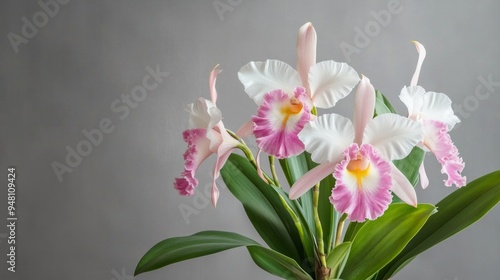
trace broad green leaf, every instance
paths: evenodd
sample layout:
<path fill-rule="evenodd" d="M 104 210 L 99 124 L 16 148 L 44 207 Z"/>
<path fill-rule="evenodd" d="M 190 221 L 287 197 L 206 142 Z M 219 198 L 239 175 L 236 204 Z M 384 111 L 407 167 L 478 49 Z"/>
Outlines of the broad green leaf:
<path fill-rule="evenodd" d="M 327 268 L 328 266 L 331 270 L 331 278 L 334 278 L 342 273 L 342 271 L 349 255 L 352 243 L 350 242 L 344 242 L 335 247 L 327 256 L 326 260 Z"/>
<path fill-rule="evenodd" d="M 418 233 L 398 256 L 379 273 L 378 279 L 387 279 L 397 272 L 413 258 L 428 249 L 450 237 L 464 229 L 478 220 L 494 207 L 500 200 L 500 170 L 478 178 L 471 182 L 466 186 L 456 190 L 437 204 L 438 211 L 435 215 L 431 216 L 427 222 Z"/>
<path fill-rule="evenodd" d="M 343 239 L 344 242 L 354 240 L 355 237 L 357 233 L 365 223 L 355 222 L 350 222 Z"/>
<path fill-rule="evenodd" d="M 394 108 L 389 101 L 380 91 L 376 90 L 375 115 L 379 115 L 387 113 L 396 113 L 395 109 Z"/>
<path fill-rule="evenodd" d="M 304 255 L 305 250 L 302 245 L 300 235 L 292 218 L 286 209 L 283 205 L 276 188 L 265 183 L 258 175 L 254 167 L 249 163 L 247 159 L 239 155 L 232 154 L 222 169 L 221 174 L 226 185 L 231 192 L 242 204 L 252 224 L 263 239 L 271 248 L 295 260 L 299 263 L 308 258 Z"/>
<path fill-rule="evenodd" d="M 375 220 L 366 222 L 357 233 L 353 240 L 349 257 L 340 278 L 345 279 L 367 279 L 376 273 L 391 261 L 406 245 L 411 239 L 420 229 L 435 210 L 435 206 L 428 204 L 419 204 L 417 208 L 401 203 L 396 204 L 391 204 L 382 216 Z"/>
<path fill-rule="evenodd" d="M 260 245 L 253 240 L 238 234 L 230 232 L 214 231 L 203 231 L 190 236 L 178 237 L 170 238 L 160 242 L 153 246 L 140 260 L 135 270 L 135 275 L 160 268 L 170 264 L 211 254 L 237 247 L 245 246 Z"/>
<path fill-rule="evenodd" d="M 277 276 L 284 279 L 297 280 L 313 280 L 313 278 L 298 265 L 296 261 L 288 257 L 273 250 L 259 246 L 248 246 L 247 248 L 252 258 L 257 265 L 268 272 Z"/>

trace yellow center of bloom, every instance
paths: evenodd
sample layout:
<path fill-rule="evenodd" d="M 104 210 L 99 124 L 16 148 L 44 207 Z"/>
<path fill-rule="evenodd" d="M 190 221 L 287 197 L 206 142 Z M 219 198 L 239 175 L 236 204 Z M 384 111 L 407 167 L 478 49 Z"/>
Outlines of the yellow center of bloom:
<path fill-rule="evenodd" d="M 362 187 L 362 182 L 363 178 L 367 176 L 370 170 L 370 164 L 368 160 L 362 158 L 358 155 L 359 156 L 355 159 L 350 161 L 348 165 L 347 164 L 347 169 L 350 174 L 356 177 L 357 184 L 359 189 L 363 188 Z"/>
<path fill-rule="evenodd" d="M 287 104 L 281 108 L 280 112 L 284 115 L 283 124 L 281 125 L 286 126 L 288 120 L 291 115 L 295 115 L 301 112 L 303 105 L 297 98 L 293 97 L 289 100 L 289 104 Z"/>

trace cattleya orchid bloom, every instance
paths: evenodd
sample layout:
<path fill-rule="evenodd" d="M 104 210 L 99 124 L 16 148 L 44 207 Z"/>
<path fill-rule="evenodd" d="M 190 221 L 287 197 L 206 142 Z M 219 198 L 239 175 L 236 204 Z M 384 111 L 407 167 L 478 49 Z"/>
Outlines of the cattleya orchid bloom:
<path fill-rule="evenodd" d="M 417 84 L 422 64 L 426 54 L 424 46 L 414 40 L 419 56 L 417 66 L 411 81 L 411 85 L 402 89 L 400 96 L 401 101 L 407 106 L 409 113 L 409 118 L 422 124 L 424 131 L 424 139 L 418 146 L 424 150 L 432 152 L 442 166 L 441 172 L 449 177 L 444 181 L 446 186 L 450 186 L 454 184 L 458 187 L 463 187 L 466 183 L 466 177 L 460 174 L 464 167 L 463 161 L 459 154 L 458 150 L 452 141 L 448 132 L 460 121 L 453 111 L 452 106 L 452 102 L 448 96 L 443 93 L 431 92 L 427 92 Z M 429 183 L 423 163 L 419 170 L 421 185 L 425 189 Z"/>
<path fill-rule="evenodd" d="M 375 102 L 375 91 L 368 78 L 363 77 L 356 91 L 355 102 L 354 124 L 348 119 L 336 114 L 329 114 L 323 115 L 305 125 L 299 136 L 305 145 L 305 149 L 311 153 L 312 160 L 320 164 L 298 179 L 289 192 L 290 199 L 296 199 L 327 176 L 333 173 L 336 183 L 331 195 L 330 201 L 338 212 L 347 214 L 350 220 L 361 222 L 367 219 L 373 220 L 382 215 L 392 201 L 391 191 L 409 205 L 416 206 L 417 202 L 415 190 L 407 179 L 392 162 L 407 156 L 415 145 L 423 139 L 422 130 L 420 123 L 395 114 L 383 114 L 372 119 Z"/>
<path fill-rule="evenodd" d="M 259 106 L 257 115 L 252 118 L 252 122 L 242 129 L 250 134 L 253 128 L 258 147 L 267 153 L 280 158 L 296 155 L 304 151 L 304 145 L 296 135 L 311 118 L 310 110 L 314 107 L 325 108 L 332 108 L 337 101 L 347 96 L 359 81 L 359 76 L 353 68 L 344 63 L 339 63 L 332 60 L 316 63 L 316 50 L 317 38 L 315 30 L 311 23 L 307 23 L 300 28 L 297 43 L 297 71 L 284 62 L 276 60 L 268 60 L 264 62 L 253 61 L 242 67 L 238 73 L 238 77 L 244 86 L 245 91 Z"/>
<path fill-rule="evenodd" d="M 189 104 L 186 109 L 189 114 L 188 129 L 183 132 L 183 139 L 188 145 L 187 149 L 183 156 L 185 161 L 184 170 L 181 174 L 181 177 L 175 179 L 174 186 L 182 196 L 193 195 L 194 191 L 198 184 L 198 180 L 194 177 L 196 171 L 202 162 L 211 155 L 215 153 L 217 157 L 213 172 L 213 177 L 211 199 L 215 207 L 219 196 L 219 191 L 216 185 L 216 180 L 220 174 L 220 170 L 227 160 L 233 149 L 237 147 L 240 143 L 227 132 L 222 121 L 222 116 L 221 112 L 216 106 L 217 93 L 215 87 L 217 75 L 221 72 L 215 66 L 210 74 L 209 81 L 211 101 L 200 97 L 196 103 Z"/>

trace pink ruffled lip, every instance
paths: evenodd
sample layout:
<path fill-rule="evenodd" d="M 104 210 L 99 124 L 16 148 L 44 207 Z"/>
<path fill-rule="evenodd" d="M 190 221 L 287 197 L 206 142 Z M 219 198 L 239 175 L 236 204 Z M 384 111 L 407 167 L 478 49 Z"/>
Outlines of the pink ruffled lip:
<path fill-rule="evenodd" d="M 307 97 L 304 88 L 298 86 L 295 90 L 294 96 L 290 97 L 283 90 L 275 90 L 268 93 L 264 96 L 264 100 L 258 109 L 257 115 L 253 116 L 252 120 L 254 124 L 253 130 L 258 147 L 265 152 L 278 158 L 283 158 L 299 154 L 304 151 L 304 145 L 297 135 L 310 119 L 310 114 L 309 109 L 305 103 Z"/>
<path fill-rule="evenodd" d="M 366 219 L 373 220 L 382 215 L 392 201 L 392 195 L 390 191 L 392 186 L 391 169 L 389 163 L 385 161 L 371 145 L 367 144 L 359 145 L 353 142 L 344 152 L 345 158 L 337 166 L 333 175 L 337 181 L 330 197 L 330 201 L 338 212 L 342 213 L 346 213 L 351 221 L 364 222 Z"/>
<path fill-rule="evenodd" d="M 425 134 L 424 144 L 435 156 L 438 161 L 442 166 L 441 173 L 446 174 L 448 178 L 444 181 L 446 186 L 450 187 L 453 183 L 458 187 L 463 187 L 466 183 L 466 177 L 461 175 L 465 165 L 459 154 L 457 147 L 454 145 L 448 132 L 447 126 L 445 123 L 431 120 L 422 121 L 423 123 Z"/>

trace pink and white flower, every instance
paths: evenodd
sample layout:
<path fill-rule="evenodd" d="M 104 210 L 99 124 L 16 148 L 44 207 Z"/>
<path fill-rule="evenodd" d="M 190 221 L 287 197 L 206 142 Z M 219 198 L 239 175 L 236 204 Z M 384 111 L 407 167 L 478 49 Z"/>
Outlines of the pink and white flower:
<path fill-rule="evenodd" d="M 221 72 L 216 67 L 211 71 L 209 81 L 211 101 L 200 97 L 196 103 L 189 104 L 186 109 L 189 114 L 188 129 L 183 132 L 183 139 L 188 145 L 186 152 L 184 154 L 185 166 L 180 178 L 176 178 L 174 184 L 174 188 L 178 190 L 181 195 L 193 195 L 194 191 L 198 184 L 198 180 L 195 177 L 195 172 L 204 160 L 214 153 L 218 156 L 213 170 L 212 192 L 211 199 L 215 207 L 219 196 L 219 191 L 216 185 L 216 180 L 220 174 L 220 170 L 227 160 L 233 149 L 237 147 L 240 143 L 227 132 L 222 121 L 222 116 L 221 112 L 216 106 L 217 93 L 215 87 L 217 75 Z"/>
<path fill-rule="evenodd" d="M 448 96 L 443 93 L 431 92 L 426 92 L 425 89 L 417 85 L 421 66 L 425 57 L 426 53 L 424 46 L 417 42 L 414 42 L 417 48 L 419 55 L 417 66 L 410 86 L 403 88 L 400 95 L 400 99 L 407 106 L 410 119 L 420 122 L 424 130 L 424 139 L 419 145 L 423 150 L 432 152 L 442 166 L 441 172 L 449 177 L 444 181 L 446 186 L 450 186 L 454 184 L 458 187 L 466 185 L 466 177 L 461 175 L 464 165 L 463 161 L 459 154 L 458 150 L 450 138 L 449 131 L 460 121 L 453 111 L 452 106 L 452 102 Z M 419 171 L 421 184 L 423 188 L 427 187 L 429 183 L 422 163 Z"/>
<path fill-rule="evenodd" d="M 324 178 L 333 173 L 336 181 L 330 200 L 338 212 L 347 214 L 350 220 L 362 222 L 366 219 L 375 219 L 383 214 L 392 200 L 391 191 L 408 204 L 416 206 L 417 200 L 414 188 L 406 178 L 395 166 L 391 161 L 405 158 L 415 145 L 423 139 L 421 124 L 407 118 L 394 114 L 383 114 L 372 119 L 375 102 L 375 91 L 369 80 L 363 76 L 356 92 L 354 124 L 348 119 L 336 114 L 329 114 L 323 115 L 305 125 L 299 136 L 305 145 L 305 149 L 311 153 L 312 160 L 320 164 L 299 179 L 292 187 L 289 195 L 292 200 L 299 197 Z"/>
<path fill-rule="evenodd" d="M 286 138 L 279 138 L 285 134 L 291 135 L 291 132 L 299 132 L 302 128 L 306 113 L 314 107 L 323 108 L 332 108 L 337 101 L 347 96 L 359 81 L 359 76 L 353 68 L 344 63 L 336 62 L 332 60 L 316 63 L 316 33 L 311 23 L 307 23 L 300 28 L 297 43 L 297 51 L 298 61 L 296 70 L 284 62 L 276 60 L 253 61 L 242 67 L 238 73 L 238 77 L 244 86 L 246 93 L 259 105 L 258 114 L 253 120 L 253 129 L 262 129 L 263 118 L 267 118 L 268 125 L 272 123 L 276 126 L 266 126 L 267 134 L 261 133 L 256 136 L 259 148 L 277 157 L 287 157 L 301 153 L 304 149 L 303 144 L 298 140 L 288 144 Z M 301 108 L 299 112 L 269 108 L 276 106 L 282 108 L 287 102 L 287 108 Z M 306 93 L 297 97 L 299 91 Z M 255 119 L 260 120 L 259 124 L 255 123 Z M 290 112 L 294 112 L 292 118 Z M 276 125 L 279 121 L 282 125 Z"/>

